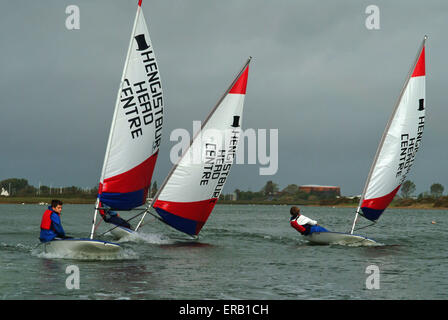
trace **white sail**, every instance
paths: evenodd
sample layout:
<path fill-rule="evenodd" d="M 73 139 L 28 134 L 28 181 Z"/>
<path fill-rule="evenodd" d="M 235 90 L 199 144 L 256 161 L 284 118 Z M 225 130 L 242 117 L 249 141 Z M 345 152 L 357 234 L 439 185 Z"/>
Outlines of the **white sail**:
<path fill-rule="evenodd" d="M 383 134 L 362 195 L 357 213 L 362 209 L 362 215 L 369 220 L 376 221 L 391 202 L 405 180 L 412 166 L 417 152 L 421 146 L 422 137 L 425 123 L 425 112 L 426 108 L 425 93 L 425 46 L 426 36 L 419 50 L 415 61 L 409 73 L 395 108 Z"/>
<path fill-rule="evenodd" d="M 161 138 L 163 122 L 164 104 L 162 88 L 158 66 L 141 6 L 142 1 L 140 0 L 138 6 L 121 80 L 118 92 L 101 175 L 98 194 L 97 207 L 107 206 L 115 209 L 128 210 L 135 208 L 145 203 L 151 183 L 152 176 L 157 159 Z M 95 217 L 97 212 L 104 214 L 101 210 L 96 210 Z M 95 227 L 92 226 L 91 238 Z"/>
<path fill-rule="evenodd" d="M 242 115 L 248 75 L 250 58 L 235 79 L 232 84 L 204 122 L 200 131 L 194 138 L 188 149 L 173 168 L 155 198 L 153 206 L 164 222 L 176 229 L 191 235 L 197 235 L 207 220 L 219 197 L 229 174 L 236 152 L 241 131 Z"/>

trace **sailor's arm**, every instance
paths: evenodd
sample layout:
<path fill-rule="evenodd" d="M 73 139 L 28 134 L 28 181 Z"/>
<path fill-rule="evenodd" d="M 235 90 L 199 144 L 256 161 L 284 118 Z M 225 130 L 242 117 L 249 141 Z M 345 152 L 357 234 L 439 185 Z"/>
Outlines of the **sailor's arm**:
<path fill-rule="evenodd" d="M 65 232 L 62 226 L 59 216 L 55 215 L 57 214 L 52 214 L 51 218 L 53 226 L 55 230 L 58 235 L 59 236 L 63 237 L 65 236 Z"/>

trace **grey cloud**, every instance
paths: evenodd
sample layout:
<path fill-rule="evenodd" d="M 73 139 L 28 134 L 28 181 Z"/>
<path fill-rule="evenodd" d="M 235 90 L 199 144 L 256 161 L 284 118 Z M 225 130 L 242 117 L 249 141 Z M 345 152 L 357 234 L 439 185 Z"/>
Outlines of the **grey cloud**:
<path fill-rule="evenodd" d="M 231 192 L 236 188 L 257 190 L 268 180 L 274 180 L 282 187 L 290 183 L 340 185 L 344 194 L 360 194 L 382 132 L 424 34 L 429 34 L 427 58 L 427 123 L 422 147 L 409 178 L 416 183 L 418 192 L 427 191 L 432 182 L 448 183 L 445 165 L 448 153 L 445 143 L 447 111 L 444 104 L 447 46 L 444 33 L 447 28 L 448 5 L 441 1 L 376 1 L 381 13 L 381 30 L 369 31 L 364 26 L 368 1 L 175 1 L 143 1 L 143 8 L 160 68 L 166 102 L 163 144 L 154 177 L 160 184 L 171 167 L 169 152 L 174 143 L 169 141 L 169 133 L 176 128 L 192 129 L 192 121 L 204 119 L 248 56 L 252 56 L 243 122 L 245 128 L 279 128 L 279 170 L 275 176 L 259 176 L 257 165 L 235 165 L 223 192 Z M 0 178 L 24 177 L 34 184 L 93 186 L 98 182 L 119 81 L 123 66 L 137 3 L 132 1 L 46 1 L 5 2 L 0 3 L 0 21 L 2 49 L 0 87 L 2 115 L 0 119 Z M 77 3 L 81 13 L 81 30 L 69 31 L 65 28 L 65 7 Z"/>

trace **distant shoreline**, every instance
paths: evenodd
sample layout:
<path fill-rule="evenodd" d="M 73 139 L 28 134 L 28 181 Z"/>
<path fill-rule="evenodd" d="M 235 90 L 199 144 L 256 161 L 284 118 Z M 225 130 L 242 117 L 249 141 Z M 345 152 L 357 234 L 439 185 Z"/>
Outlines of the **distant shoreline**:
<path fill-rule="evenodd" d="M 60 197 L 54 196 L 56 197 L 47 198 L 41 197 L 43 198 L 37 197 L 0 197 L 0 204 L 23 204 L 21 203 L 30 204 L 37 204 L 44 203 L 50 204 L 52 199 L 57 199 L 61 200 L 65 204 L 90 204 L 95 205 L 95 199 L 81 198 L 68 198 Z"/>
<path fill-rule="evenodd" d="M 54 196 L 56 197 L 0 197 L 0 204 L 38 204 L 47 205 L 55 198 L 62 200 L 64 204 L 86 204 L 95 205 L 96 197 L 95 199 L 87 198 L 67 198 Z M 291 201 L 252 201 L 242 200 L 238 201 L 220 200 L 216 204 L 225 205 L 274 205 L 291 206 L 295 205 L 298 206 L 321 207 L 353 208 L 357 208 L 357 205 L 348 203 L 336 204 L 305 203 L 300 201 L 295 202 Z M 395 205 L 392 203 L 389 208 L 404 209 L 425 209 L 448 210 L 448 207 L 434 207 L 434 203 L 413 204 L 406 206 Z"/>
<path fill-rule="evenodd" d="M 352 208 L 356 209 L 358 205 L 350 204 L 314 204 L 310 203 L 290 202 L 277 202 L 273 201 L 259 202 L 260 201 L 251 203 L 244 201 L 245 202 L 233 201 L 222 200 L 217 202 L 220 204 L 233 205 L 231 204 L 240 205 L 273 205 L 292 206 L 317 207 L 324 207 L 347 208 Z M 448 207 L 434 207 L 434 204 L 415 204 L 407 206 L 394 205 L 393 203 L 387 208 L 404 209 L 425 209 L 444 210 L 448 210 Z"/>

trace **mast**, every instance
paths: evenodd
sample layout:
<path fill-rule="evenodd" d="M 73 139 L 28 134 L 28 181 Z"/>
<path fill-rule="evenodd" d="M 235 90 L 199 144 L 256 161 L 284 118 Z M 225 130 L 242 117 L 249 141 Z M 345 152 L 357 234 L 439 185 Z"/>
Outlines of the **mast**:
<path fill-rule="evenodd" d="M 123 87 L 124 79 L 127 71 L 132 44 L 133 39 L 141 9 L 142 0 L 139 0 L 136 14 L 131 35 L 126 57 L 125 63 L 118 90 L 116 100 L 112 122 L 110 130 L 104 159 L 103 166 L 100 178 L 100 184 L 103 180 L 107 161 L 109 157 L 110 152 L 110 148 L 115 125 L 118 112 L 118 108 L 120 99 L 120 95 Z M 90 236 L 90 239 L 93 239 L 95 229 L 95 225 L 98 212 L 99 202 L 99 198 L 97 197 L 92 225 Z"/>
<path fill-rule="evenodd" d="M 201 128 L 190 141 L 190 145 L 184 151 L 182 155 L 175 164 L 172 168 L 154 197 L 149 205 L 143 214 L 143 215 L 135 229 L 136 232 L 141 225 L 146 215 L 154 204 L 157 199 L 181 161 L 188 152 L 191 147 L 198 136 L 199 136 L 209 120 L 213 115 L 224 99 L 246 69 L 250 62 L 253 57 L 249 57 L 246 62 L 232 82 L 224 93 L 220 98 L 214 107 L 210 112 L 203 123 L 202 122 Z"/>
<path fill-rule="evenodd" d="M 353 234 L 357 219 L 360 212 L 362 203 L 366 194 L 372 175 L 381 151 L 388 132 L 392 123 L 393 119 L 394 119 L 401 101 L 404 93 L 409 83 L 410 79 L 419 59 L 421 53 L 426 44 L 427 36 L 425 35 L 417 53 L 417 55 L 407 75 L 406 79 L 399 96 L 397 100 L 392 113 L 388 121 L 385 129 L 382 136 L 378 147 L 366 181 L 356 212 L 352 227 L 350 233 Z"/>

